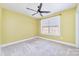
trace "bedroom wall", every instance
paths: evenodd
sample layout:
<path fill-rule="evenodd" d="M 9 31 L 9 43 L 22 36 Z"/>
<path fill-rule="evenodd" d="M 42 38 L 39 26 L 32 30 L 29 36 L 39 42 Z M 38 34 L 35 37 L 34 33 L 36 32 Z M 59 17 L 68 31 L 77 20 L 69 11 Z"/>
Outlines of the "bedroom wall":
<path fill-rule="evenodd" d="M 1 7 L 0 10 L 0 23 L 2 19 L 3 25 L 2 23 L 3 27 L 2 25 L 3 32 L 4 33 L 2 33 L 1 28 L 1 22 L 0 25 L 0 40 L 1 38 L 1 32 L 3 35 L 3 38 L 1 43 L 4 44 L 16 41 L 23 39 L 32 37 L 36 35 L 37 35 L 48 38 L 54 40 L 52 39 L 57 40 L 70 43 L 75 44 L 75 12 L 76 8 L 69 9 L 62 12 L 55 13 L 57 14 L 61 13 L 61 36 L 60 37 L 54 36 L 50 36 L 44 35 L 40 33 L 40 20 L 35 19 L 30 17 L 23 14 L 22 14 L 8 10 L 4 9 L 1 10 Z M 38 30 L 39 28 L 39 32 Z"/>
<path fill-rule="evenodd" d="M 1 45 L 2 33 L 2 8 L 0 8 L 0 43 Z"/>
<path fill-rule="evenodd" d="M 37 29 L 38 26 L 37 25 L 38 21 L 36 19 L 32 18 L 29 16 L 22 14 L 12 11 L 4 9 L 2 10 L 3 16 L 2 14 L 3 19 L 2 17 L 3 23 L 3 29 L 2 27 L 3 31 L 3 35 L 2 44 L 4 44 L 14 42 L 20 40 L 26 39 L 37 35 L 38 30 Z"/>
<path fill-rule="evenodd" d="M 75 41 L 76 41 L 75 38 L 75 16 L 76 8 L 72 8 L 72 9 L 65 10 L 61 12 L 59 12 L 55 14 L 55 13 L 52 15 L 51 16 L 55 15 L 54 14 L 56 15 L 61 13 L 60 18 L 61 16 L 61 22 L 60 20 L 61 24 L 61 36 L 57 37 L 59 36 L 48 36 L 40 33 L 40 29 L 39 31 L 39 35 L 43 37 L 49 38 L 49 39 L 61 41 L 69 43 L 76 44 Z M 40 27 L 40 22 L 39 25 Z"/>

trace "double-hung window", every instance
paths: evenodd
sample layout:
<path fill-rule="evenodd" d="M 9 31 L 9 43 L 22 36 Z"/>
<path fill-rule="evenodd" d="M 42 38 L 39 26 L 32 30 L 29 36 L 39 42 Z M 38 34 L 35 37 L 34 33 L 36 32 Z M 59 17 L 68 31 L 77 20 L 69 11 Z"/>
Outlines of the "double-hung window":
<path fill-rule="evenodd" d="M 53 17 L 46 19 L 41 20 L 41 33 L 47 35 L 48 35 L 60 36 L 60 16 L 56 16 L 54 17 Z"/>

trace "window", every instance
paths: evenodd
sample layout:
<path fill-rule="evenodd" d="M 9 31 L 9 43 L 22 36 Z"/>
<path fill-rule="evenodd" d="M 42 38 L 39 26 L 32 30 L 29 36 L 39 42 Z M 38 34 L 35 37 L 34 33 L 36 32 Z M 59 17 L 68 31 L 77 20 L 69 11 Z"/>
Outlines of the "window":
<path fill-rule="evenodd" d="M 41 20 L 41 33 L 47 35 L 51 35 L 60 36 L 60 16 L 56 16 L 51 18 Z"/>

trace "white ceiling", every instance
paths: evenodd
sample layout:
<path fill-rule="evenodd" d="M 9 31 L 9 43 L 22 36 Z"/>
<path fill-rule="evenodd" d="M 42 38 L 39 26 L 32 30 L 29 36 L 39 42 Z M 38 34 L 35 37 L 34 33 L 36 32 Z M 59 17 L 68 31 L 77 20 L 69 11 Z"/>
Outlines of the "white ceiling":
<path fill-rule="evenodd" d="M 28 10 L 25 8 L 30 8 L 36 10 L 37 10 L 37 5 L 38 7 L 39 3 L 4 3 L 0 4 L 3 8 L 4 8 L 18 12 L 28 15 L 33 16 L 30 14 L 36 13 L 34 11 Z M 45 16 L 53 13 L 67 9 L 75 7 L 76 4 L 70 3 L 43 3 L 42 10 L 50 11 L 52 12 L 48 14 L 44 13 L 46 14 L 42 14 Z M 40 17 L 40 15 L 38 14 L 35 15 L 35 16 L 32 17 Z"/>

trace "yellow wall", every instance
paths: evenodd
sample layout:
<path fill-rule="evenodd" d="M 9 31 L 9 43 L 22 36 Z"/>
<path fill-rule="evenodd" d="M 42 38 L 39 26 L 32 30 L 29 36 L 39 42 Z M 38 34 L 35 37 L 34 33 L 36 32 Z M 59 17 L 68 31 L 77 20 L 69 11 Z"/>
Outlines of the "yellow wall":
<path fill-rule="evenodd" d="M 0 8 L 0 43 L 1 45 L 2 35 L 2 8 Z"/>
<path fill-rule="evenodd" d="M 71 43 L 75 44 L 75 16 L 76 8 L 71 8 L 73 9 L 66 10 L 62 12 L 57 12 L 62 14 L 60 15 L 61 17 L 61 36 L 60 37 L 54 36 L 49 36 L 41 34 L 42 33 L 39 34 L 40 36 L 52 39 L 59 40 L 65 42 Z"/>
<path fill-rule="evenodd" d="M 3 12 L 1 13 L 3 13 L 2 17 L 3 17 L 2 21 L 3 19 L 3 35 L 2 44 L 4 44 L 15 41 L 20 40 L 25 38 L 29 38 L 34 36 L 37 35 L 37 31 L 38 33 L 37 28 L 38 27 L 37 24 L 38 21 L 37 20 L 30 17 L 31 16 L 26 16 L 23 14 L 18 13 L 4 9 L 2 10 Z"/>
<path fill-rule="evenodd" d="M 1 9 L 0 7 L 0 38 L 1 40 L 1 35 L 4 35 L 2 36 L 3 38 L 1 43 L 4 44 L 15 41 L 20 40 L 26 38 L 32 37 L 36 35 L 41 35 L 39 36 L 45 37 L 51 39 L 59 40 L 65 42 L 71 43 L 75 44 L 75 12 L 76 8 L 71 9 L 63 11 L 64 12 L 60 12 L 57 14 L 61 13 L 62 14 L 61 17 L 61 36 L 60 37 L 54 36 L 50 36 L 44 35 L 40 33 L 40 26 L 39 28 L 40 25 L 40 20 L 36 20 L 36 19 L 30 17 L 23 14 L 18 13 L 4 9 Z M 1 26 L 2 21 L 3 23 Z M 38 30 L 39 29 L 39 32 Z"/>

